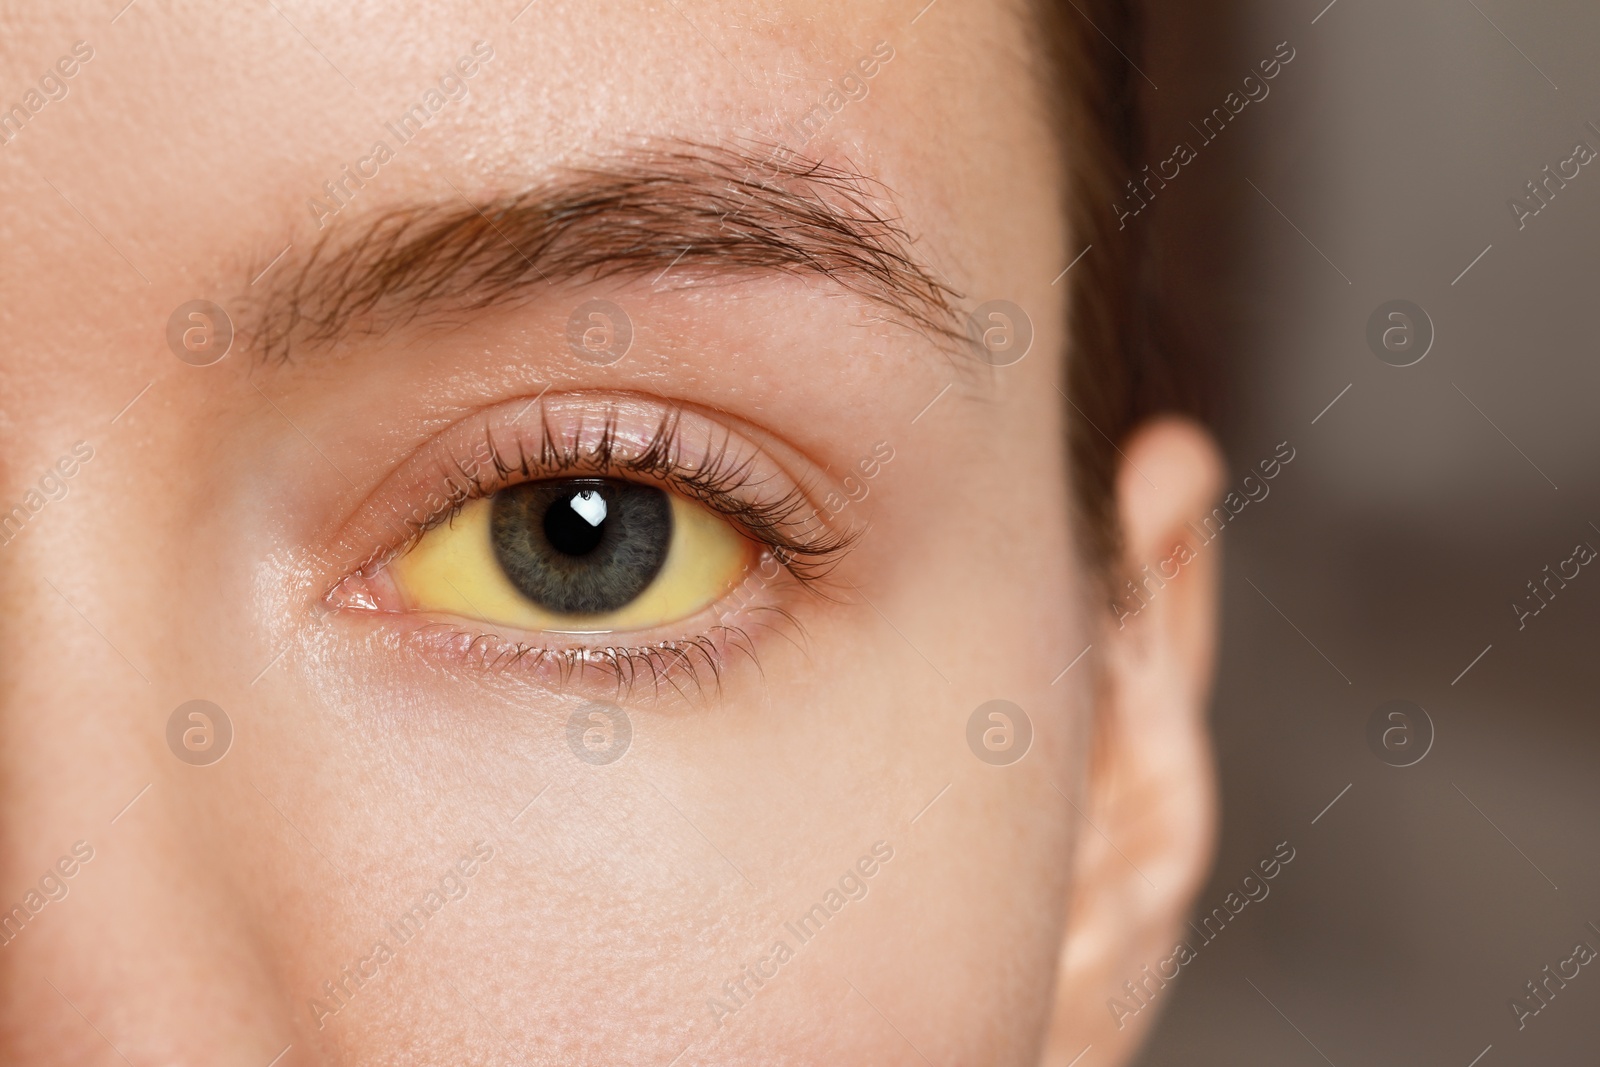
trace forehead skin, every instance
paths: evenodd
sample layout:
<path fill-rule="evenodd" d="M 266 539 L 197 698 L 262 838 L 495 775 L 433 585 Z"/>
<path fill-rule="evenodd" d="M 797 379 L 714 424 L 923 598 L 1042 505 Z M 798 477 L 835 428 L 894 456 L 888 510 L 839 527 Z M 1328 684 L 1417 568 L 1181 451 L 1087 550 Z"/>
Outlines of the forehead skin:
<path fill-rule="evenodd" d="M 0 555 L 0 907 L 18 901 L 81 839 L 95 855 L 0 953 L 0 1058 L 8 1062 L 268 1064 L 375 1063 L 1029 1063 L 1041 1040 L 1065 909 L 1087 671 L 1050 683 L 1085 643 L 1058 409 L 1065 255 L 1056 152 L 1034 88 L 1023 23 L 1004 5 L 715 2 L 329 5 L 279 1 L 241 7 L 118 1 L 2 16 L 0 103 L 10 107 L 81 39 L 94 54 L 0 151 L 0 508 L 22 501 L 80 439 L 95 453 Z M 432 668 L 316 604 L 340 575 L 336 533 L 426 436 L 482 407 L 544 391 L 620 390 L 690 403 L 772 436 L 836 479 L 885 441 L 896 455 L 856 508 L 871 530 L 841 566 L 843 602 L 798 601 L 803 648 L 774 638 L 699 697 L 631 695 L 634 750 L 607 769 L 574 762 L 562 729 L 582 694 L 514 677 Z M 197 297 L 248 308 L 257 271 L 289 268 L 321 235 L 307 201 L 358 159 L 479 40 L 494 56 L 330 221 L 347 232 L 400 205 L 489 201 L 575 164 L 662 139 L 796 144 L 795 125 L 881 41 L 894 55 L 802 148 L 806 155 L 877 179 L 927 267 L 973 305 L 999 297 L 1028 308 L 1037 334 L 1030 358 L 1000 373 L 963 371 L 944 349 L 820 278 L 628 279 L 462 318 L 449 329 L 401 331 L 265 367 L 241 349 L 203 370 L 177 361 L 164 340 L 172 309 Z M 719 1023 L 707 1004 L 880 840 L 894 851 L 869 886 L 744 1007 Z M 481 840 L 495 856 L 320 1029 L 308 1005 Z M 637 320 L 635 351 L 611 368 L 564 358 L 567 313 L 588 294 L 622 300 Z M 238 734 L 228 758 L 204 769 L 174 761 L 163 733 L 172 708 L 198 697 L 228 708 Z M 964 738 L 971 710 L 999 697 L 1029 709 L 1037 734 L 1030 757 L 1004 771 L 975 761 Z"/>

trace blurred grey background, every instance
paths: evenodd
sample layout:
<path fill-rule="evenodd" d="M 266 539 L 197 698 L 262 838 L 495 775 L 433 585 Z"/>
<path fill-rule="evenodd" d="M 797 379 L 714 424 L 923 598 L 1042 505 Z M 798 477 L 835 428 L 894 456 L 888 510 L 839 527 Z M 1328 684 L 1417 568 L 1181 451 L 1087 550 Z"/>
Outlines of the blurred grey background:
<path fill-rule="evenodd" d="M 1600 361 L 1595 360 L 1600 164 L 1568 164 L 1579 142 L 1600 150 L 1600 5 L 1582 0 L 1281 0 L 1271 3 L 1151 0 L 1141 66 L 1149 78 L 1149 161 L 1157 162 L 1284 40 L 1297 57 L 1155 201 L 1161 272 L 1184 340 L 1204 363 L 1218 396 L 1214 420 L 1238 481 L 1285 440 L 1297 457 L 1227 529 L 1223 644 L 1214 711 L 1226 827 L 1215 872 L 1198 905 L 1208 912 L 1281 840 L 1297 851 L 1265 900 L 1250 904 L 1157 999 L 1164 1008 L 1142 1065 L 1594 1064 L 1600 1044 L 1600 963 L 1586 966 L 1521 1025 L 1509 1002 L 1570 957 L 1578 940 L 1599 948 L 1600 840 L 1600 734 L 1593 695 L 1600 680 L 1600 566 L 1585 566 L 1521 626 L 1514 604 L 1537 606 L 1529 590 L 1587 543 L 1600 550 Z M 1369 315 L 1394 298 L 1421 305 L 1437 333 L 1427 357 L 1407 368 L 1381 362 L 1365 340 Z M 1435 739 L 1420 763 L 1391 767 L 1368 742 L 1368 719 L 1391 699 L 1425 708 Z M 1578 176 L 1545 187 L 1548 203 L 1522 226 L 1510 206 L 1546 169 Z"/>

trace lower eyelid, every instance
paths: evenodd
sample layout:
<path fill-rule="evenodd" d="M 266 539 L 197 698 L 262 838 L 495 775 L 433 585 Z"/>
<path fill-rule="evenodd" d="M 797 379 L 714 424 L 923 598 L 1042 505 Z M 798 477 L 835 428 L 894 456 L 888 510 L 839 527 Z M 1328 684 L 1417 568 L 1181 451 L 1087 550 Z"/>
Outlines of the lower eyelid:
<path fill-rule="evenodd" d="M 461 618 L 447 619 L 410 612 L 356 612 L 388 630 L 394 649 L 418 656 L 429 671 L 458 669 L 469 675 L 491 675 L 553 691 L 587 688 L 609 700 L 654 694 L 656 698 L 720 688 L 726 667 L 741 660 L 760 666 L 765 640 L 776 637 L 780 645 L 805 648 L 807 628 L 785 604 L 796 581 L 765 552 L 741 582 L 697 615 L 658 632 L 622 634 L 514 633 Z"/>
<path fill-rule="evenodd" d="M 505 639 L 502 635 L 477 633 L 437 621 L 421 625 L 402 635 L 402 645 L 422 655 L 431 668 L 442 662 L 448 669 L 452 664 L 473 672 L 487 672 L 556 691 L 594 683 L 594 691 L 609 698 L 628 699 L 644 687 L 660 695 L 672 689 L 682 694 L 720 685 L 725 667 L 739 657 L 759 664 L 755 633 L 759 629 L 787 631 L 783 636 L 798 646 L 805 633 L 792 616 L 778 615 L 755 624 L 719 620 L 691 637 L 630 646 L 592 645 L 554 648 Z"/>

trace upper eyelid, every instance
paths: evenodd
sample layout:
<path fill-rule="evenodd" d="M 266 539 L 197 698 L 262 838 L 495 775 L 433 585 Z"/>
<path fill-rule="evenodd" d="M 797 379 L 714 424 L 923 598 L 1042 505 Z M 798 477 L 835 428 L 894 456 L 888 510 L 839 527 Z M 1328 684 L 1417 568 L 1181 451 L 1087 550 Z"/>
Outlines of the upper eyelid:
<path fill-rule="evenodd" d="M 744 526 L 752 514 L 793 529 L 763 531 L 771 536 L 786 532 L 810 554 L 831 559 L 844 552 L 854 540 L 853 532 L 828 521 L 821 495 L 835 488 L 822 469 L 792 448 L 735 428 L 727 418 L 712 416 L 684 403 L 621 393 L 574 393 L 545 396 L 537 408 L 522 399 L 506 400 L 440 430 L 389 474 L 341 527 L 323 557 L 340 560 L 338 582 L 353 573 L 372 573 L 470 500 L 519 481 L 565 473 L 623 471 L 660 480 Z M 703 478 L 698 483 L 683 469 L 687 455 L 720 464 L 727 483 L 721 491 Z M 700 464 L 701 474 L 716 477 L 719 469 Z M 480 457 L 470 470 L 461 461 L 469 454 Z M 802 532 L 800 518 L 815 525 Z"/>

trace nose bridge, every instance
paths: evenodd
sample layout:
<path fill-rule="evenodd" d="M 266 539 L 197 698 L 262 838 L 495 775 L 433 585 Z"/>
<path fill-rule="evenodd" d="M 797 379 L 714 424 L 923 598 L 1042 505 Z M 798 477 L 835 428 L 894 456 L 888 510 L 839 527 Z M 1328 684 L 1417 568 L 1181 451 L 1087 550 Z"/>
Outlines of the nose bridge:
<path fill-rule="evenodd" d="M 147 545 L 132 551 L 101 503 L 88 494 L 49 503 L 0 549 L 0 1063 L 72 1063 L 267 1062 L 287 1045 L 301 1045 L 278 1062 L 280 1067 L 312 1062 L 296 1037 L 251 907 L 240 905 L 238 866 L 222 843 L 217 813 L 236 786 L 224 765 L 205 765 L 230 741 L 224 719 L 189 701 L 186 658 L 148 616 L 160 615 L 148 600 L 166 563 Z"/>
<path fill-rule="evenodd" d="M 101 814 L 100 809 L 131 782 L 149 783 L 155 771 L 155 753 L 140 740 L 140 726 L 156 698 L 153 668 L 136 666 L 134 641 L 112 638 L 125 623 L 95 548 L 93 528 L 72 522 L 74 499 L 58 499 L 32 511 L 25 496 L 18 506 L 25 514 L 0 542 L 0 900 L 39 873 L 31 870 L 81 839 L 103 845 L 115 808 Z M 4 480 L 5 501 L 18 492 L 19 479 L 13 469 Z"/>
<path fill-rule="evenodd" d="M 118 578 L 119 561 L 106 550 L 95 520 L 96 501 L 68 493 L 31 510 L 38 500 L 21 497 L 26 519 L 0 542 L 0 844 L 0 898 L 44 857 L 81 839 L 104 842 L 119 803 L 116 798 L 152 781 L 160 768 L 146 726 L 161 696 L 162 666 L 149 658 L 148 627 L 142 628 L 126 582 Z M 37 491 L 38 479 L 20 479 L 14 470 L 2 481 L 9 498 L 22 483 Z"/>

